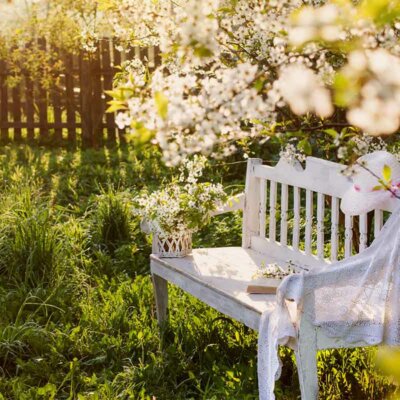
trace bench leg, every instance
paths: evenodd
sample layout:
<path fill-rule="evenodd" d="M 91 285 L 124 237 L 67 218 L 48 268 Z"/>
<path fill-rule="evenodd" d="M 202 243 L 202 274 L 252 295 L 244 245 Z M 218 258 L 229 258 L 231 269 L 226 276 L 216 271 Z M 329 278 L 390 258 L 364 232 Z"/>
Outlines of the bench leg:
<path fill-rule="evenodd" d="M 315 331 L 301 332 L 303 339 L 299 338 L 298 348 L 295 354 L 297 364 L 301 393 L 301 400 L 318 400 L 318 385 L 317 362 L 317 349 L 315 337 Z"/>
<path fill-rule="evenodd" d="M 159 325 L 162 325 L 167 318 L 168 294 L 168 285 L 166 280 L 157 275 L 152 274 L 152 279 L 154 290 L 156 304 L 156 308 L 157 318 Z"/>

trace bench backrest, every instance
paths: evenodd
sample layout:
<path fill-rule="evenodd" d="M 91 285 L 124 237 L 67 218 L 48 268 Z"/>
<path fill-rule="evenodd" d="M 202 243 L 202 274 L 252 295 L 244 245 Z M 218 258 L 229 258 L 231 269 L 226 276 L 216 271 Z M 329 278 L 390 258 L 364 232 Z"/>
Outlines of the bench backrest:
<path fill-rule="evenodd" d="M 348 188 L 352 185 L 351 180 L 342 174 L 344 166 L 339 164 L 308 156 L 304 170 L 299 162 L 289 163 L 283 158 L 275 167 L 265 166 L 260 159 L 249 159 L 247 167 L 243 224 L 243 246 L 282 259 L 310 266 L 333 261 L 347 257 L 367 247 L 368 235 L 375 236 L 382 227 L 384 219 L 383 210 L 375 210 L 371 213 L 354 217 L 342 214 L 340 210 L 340 200 Z M 392 211 L 390 205 L 385 211 Z"/>

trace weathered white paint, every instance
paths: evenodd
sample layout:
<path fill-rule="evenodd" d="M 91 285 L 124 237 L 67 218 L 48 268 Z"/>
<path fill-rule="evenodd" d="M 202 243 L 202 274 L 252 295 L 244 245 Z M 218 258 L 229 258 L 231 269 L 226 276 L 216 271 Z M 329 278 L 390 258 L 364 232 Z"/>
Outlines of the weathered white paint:
<path fill-rule="evenodd" d="M 300 190 L 302 190 L 298 187 L 293 187 L 293 207 L 294 211 L 293 232 L 293 241 L 292 245 L 294 250 L 298 250 L 299 248 L 300 234 L 300 197 L 301 195 Z"/>
<path fill-rule="evenodd" d="M 368 233 L 367 214 L 362 214 L 364 215 L 360 215 L 359 220 L 360 241 L 359 245 L 360 247 L 360 251 L 364 250 L 367 246 Z"/>
<path fill-rule="evenodd" d="M 338 257 L 338 251 L 339 229 L 339 199 L 336 197 L 332 197 L 331 212 L 331 258 L 330 256 L 331 261 L 336 261 Z"/>
<path fill-rule="evenodd" d="M 346 258 L 352 255 L 352 248 L 353 228 L 353 217 L 349 215 L 346 215 L 345 218 L 345 256 Z"/>
<path fill-rule="evenodd" d="M 313 214 L 313 192 L 307 188 L 306 193 L 306 218 L 305 239 L 305 251 L 307 255 L 311 255 L 312 253 L 312 236 Z"/>
<path fill-rule="evenodd" d="M 353 218 L 345 215 L 344 239 L 339 237 L 340 200 L 344 193 L 351 185 L 350 181 L 341 174 L 342 166 L 334 163 L 309 157 L 304 170 L 299 163 L 292 165 L 282 160 L 275 167 L 263 166 L 260 159 L 250 159 L 248 163 L 244 196 L 238 196 L 215 214 L 243 208 L 243 238 L 242 247 L 232 247 L 208 249 L 195 249 L 189 257 L 181 258 L 163 259 L 154 254 L 151 257 L 151 269 L 155 291 L 157 312 L 160 323 L 165 321 L 168 298 L 167 291 L 167 281 L 175 284 L 211 306 L 250 327 L 257 330 L 261 313 L 273 311 L 276 304 L 274 295 L 251 295 L 245 291 L 253 275 L 260 266 L 274 262 L 284 267 L 290 262 L 303 267 L 311 268 L 337 260 L 339 252 L 344 252 L 346 258 L 352 254 Z M 325 337 L 305 317 L 300 323 L 299 348 L 295 355 L 299 366 L 299 374 L 302 398 L 308 400 L 317 399 L 318 389 L 316 362 L 316 349 L 344 346 L 342 342 Z M 367 234 L 367 216 L 360 216 L 359 232 L 360 236 L 360 250 L 366 246 Z M 326 206 L 331 208 L 331 229 L 330 244 L 325 241 L 325 216 Z M 276 215 L 278 207 L 278 183 L 281 187 L 279 208 L 281 212 L 280 238 L 277 242 L 277 226 Z M 301 228 L 301 211 L 302 197 L 305 203 L 305 237 L 302 241 Z M 375 235 L 382 226 L 382 211 L 375 211 Z M 316 230 L 317 236 L 317 255 L 312 253 L 312 233 Z M 289 233 L 288 212 L 292 206 L 294 218 L 292 232 Z M 313 194 L 317 192 L 317 202 L 316 225 L 313 216 Z M 268 205 L 269 230 L 267 237 L 265 217 Z M 331 248 L 329 260 L 323 258 L 328 244 Z M 287 238 L 292 234 L 292 247 L 287 244 Z M 331 196 L 331 202 L 325 202 L 326 196 Z M 292 202 L 288 195 L 293 192 Z M 305 303 L 303 307 L 312 307 Z"/>
<path fill-rule="evenodd" d="M 287 245 L 288 227 L 288 202 L 289 198 L 288 185 L 284 184 L 282 184 L 281 189 L 281 220 L 280 241 L 281 245 L 285 246 Z"/>
<path fill-rule="evenodd" d="M 276 239 L 276 212 L 277 190 L 277 182 L 271 180 L 270 185 L 270 201 L 269 222 L 269 237 L 270 239 L 275 241 Z"/>
<path fill-rule="evenodd" d="M 374 213 L 374 237 L 376 237 L 378 233 L 379 233 L 383 225 L 383 212 L 380 210 L 375 210 Z"/>
<path fill-rule="evenodd" d="M 256 166 L 262 164 L 262 160 L 258 159 L 249 159 L 247 169 L 245 187 L 245 194 L 243 214 L 242 243 L 242 247 L 249 248 L 251 245 L 251 237 L 254 235 L 259 235 L 259 231 L 260 225 L 259 221 L 260 199 L 260 180 L 255 177 L 254 171 Z"/>
<path fill-rule="evenodd" d="M 324 259 L 324 247 L 325 249 L 324 242 L 325 244 L 324 238 L 325 240 L 324 234 L 325 228 L 324 224 L 325 210 L 325 198 L 324 194 L 318 192 L 317 197 L 317 255 L 319 259 Z"/>
<path fill-rule="evenodd" d="M 261 180 L 260 183 L 260 208 L 259 215 L 260 213 L 259 220 L 259 227 L 260 235 L 261 237 L 265 237 L 266 233 L 266 214 L 267 192 L 267 181 L 265 180 Z"/>

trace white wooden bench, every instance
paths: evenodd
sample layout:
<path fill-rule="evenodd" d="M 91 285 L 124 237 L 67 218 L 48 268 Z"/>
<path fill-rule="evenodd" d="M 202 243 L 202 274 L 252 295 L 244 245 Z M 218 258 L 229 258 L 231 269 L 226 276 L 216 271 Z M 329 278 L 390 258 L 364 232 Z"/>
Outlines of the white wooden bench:
<path fill-rule="evenodd" d="M 367 214 L 357 217 L 345 216 L 343 229 L 339 209 L 341 197 L 352 183 L 341 172 L 344 166 L 334 163 L 310 157 L 306 161 L 305 170 L 298 164 L 289 164 L 283 159 L 274 167 L 265 166 L 260 159 L 252 159 L 248 161 L 244 195 L 238 197 L 238 201 L 223 211 L 243 208 L 242 247 L 232 247 L 194 249 L 191 255 L 184 258 L 159 258 L 156 254 L 151 255 L 151 270 L 154 286 L 158 321 L 161 325 L 167 317 L 168 292 L 166 282 L 171 282 L 214 308 L 254 329 L 258 329 L 261 314 L 266 311 L 273 311 L 276 304 L 275 295 L 248 294 L 245 289 L 259 266 L 275 262 L 285 267 L 290 262 L 310 268 L 354 254 L 353 237 L 356 225 L 359 236 L 359 251 L 367 247 Z M 308 400 L 317 398 L 318 388 L 316 364 L 316 349 L 340 347 L 340 343 L 323 337 L 305 321 L 299 339 L 300 346 L 296 356 L 299 367 L 299 375 L 302 398 Z M 381 229 L 383 222 L 383 211 L 374 210 L 374 235 Z M 330 236 L 325 238 L 325 223 L 329 220 Z M 353 226 L 354 217 L 359 221 Z"/>

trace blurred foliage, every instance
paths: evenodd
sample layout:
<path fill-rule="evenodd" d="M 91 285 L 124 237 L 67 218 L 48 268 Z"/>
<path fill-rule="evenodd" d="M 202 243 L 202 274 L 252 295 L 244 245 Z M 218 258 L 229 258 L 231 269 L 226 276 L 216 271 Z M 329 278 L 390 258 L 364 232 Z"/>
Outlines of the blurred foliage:
<path fill-rule="evenodd" d="M 108 22 L 104 15 L 106 0 L 27 0 L 22 4 L 18 5 L 18 18 L 2 21 L 2 28 L 0 32 L 0 59 L 5 61 L 10 72 L 7 78 L 7 83 L 11 87 L 17 86 L 26 75 L 43 89 L 47 89 L 60 84 L 60 74 L 64 74 L 64 61 L 62 56 L 67 53 L 76 54 L 84 50 L 89 58 L 92 51 L 96 51 L 96 46 L 101 38 L 108 36 L 110 30 Z"/>

